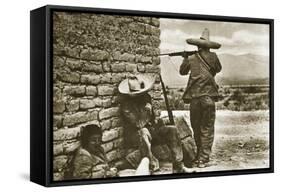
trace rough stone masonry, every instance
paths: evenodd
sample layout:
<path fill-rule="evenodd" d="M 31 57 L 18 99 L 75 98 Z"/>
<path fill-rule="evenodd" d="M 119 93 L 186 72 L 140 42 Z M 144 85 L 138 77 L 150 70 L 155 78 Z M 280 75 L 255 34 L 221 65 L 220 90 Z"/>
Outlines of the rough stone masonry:
<path fill-rule="evenodd" d="M 160 104 L 161 96 L 161 87 L 158 76 L 160 72 L 160 58 L 157 56 L 160 52 L 159 46 L 160 42 L 159 18 L 144 17 L 92 14 L 88 13 L 84 14 L 78 13 L 56 12 L 53 15 L 53 130 L 53 180 L 63 180 L 65 174 L 74 152 L 80 145 L 79 139 L 81 126 L 92 123 L 98 124 L 102 128 L 103 134 L 102 141 L 109 160 L 113 163 L 119 160 L 124 156 L 123 145 L 123 131 L 121 119 L 119 117 L 119 97 L 117 87 L 119 83 L 131 73 L 149 73 L 156 76 L 157 80 L 151 93 L 156 111 Z"/>

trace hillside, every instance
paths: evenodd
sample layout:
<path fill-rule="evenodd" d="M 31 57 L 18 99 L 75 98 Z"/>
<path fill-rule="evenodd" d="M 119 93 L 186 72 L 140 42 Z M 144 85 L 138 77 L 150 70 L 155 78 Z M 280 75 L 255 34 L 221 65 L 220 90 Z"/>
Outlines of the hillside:
<path fill-rule="evenodd" d="M 269 57 L 257 55 L 250 54 L 238 55 L 224 54 L 220 54 L 222 55 L 218 55 L 222 65 L 222 71 L 217 75 L 216 79 L 218 83 L 222 85 L 239 84 L 267 84 L 269 81 Z M 168 57 L 166 56 L 161 58 L 161 73 L 164 81 L 167 86 L 178 87 L 185 86 L 188 78 L 188 76 L 180 76 L 178 70 L 180 65 L 182 61 L 182 57 Z"/>

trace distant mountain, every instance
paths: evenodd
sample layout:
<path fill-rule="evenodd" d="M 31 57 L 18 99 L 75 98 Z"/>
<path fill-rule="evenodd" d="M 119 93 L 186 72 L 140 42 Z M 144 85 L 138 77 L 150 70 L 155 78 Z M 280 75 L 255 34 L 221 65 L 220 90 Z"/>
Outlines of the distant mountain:
<path fill-rule="evenodd" d="M 218 56 L 222 65 L 222 71 L 216 76 L 216 80 L 219 84 L 224 85 L 230 85 L 237 84 L 235 85 L 244 84 L 268 84 L 269 80 L 269 57 L 265 56 L 249 54 L 240 55 L 222 54 Z M 189 76 L 181 76 L 178 71 L 180 65 L 182 61 L 182 57 L 175 57 L 171 58 L 167 57 L 161 57 L 161 73 L 164 81 L 167 86 L 178 87 L 186 86 L 187 81 Z"/>
<path fill-rule="evenodd" d="M 222 64 L 223 68 L 222 72 L 217 76 L 217 81 L 222 84 L 263 84 L 268 83 L 269 75 L 269 57 L 257 55 L 249 54 L 242 55 L 220 54 L 219 58 Z"/>

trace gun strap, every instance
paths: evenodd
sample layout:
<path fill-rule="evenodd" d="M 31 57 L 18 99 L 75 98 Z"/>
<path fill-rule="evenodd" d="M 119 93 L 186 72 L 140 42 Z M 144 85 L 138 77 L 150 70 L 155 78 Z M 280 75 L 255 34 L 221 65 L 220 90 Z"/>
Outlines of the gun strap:
<path fill-rule="evenodd" d="M 203 67 L 205 67 L 206 70 L 207 68 L 207 71 L 212 75 L 210 76 L 214 76 L 211 74 L 211 69 L 207 61 L 201 56 L 199 52 L 196 54 L 201 61 L 202 61 Z"/>
<path fill-rule="evenodd" d="M 197 53 L 196 54 L 196 55 L 200 60 L 204 69 L 205 69 L 204 71 L 210 75 L 210 78 L 212 82 L 215 86 L 216 87 L 218 88 L 218 86 L 216 82 L 215 81 L 214 77 L 211 73 L 211 69 L 207 61 L 201 56 L 199 52 Z"/>

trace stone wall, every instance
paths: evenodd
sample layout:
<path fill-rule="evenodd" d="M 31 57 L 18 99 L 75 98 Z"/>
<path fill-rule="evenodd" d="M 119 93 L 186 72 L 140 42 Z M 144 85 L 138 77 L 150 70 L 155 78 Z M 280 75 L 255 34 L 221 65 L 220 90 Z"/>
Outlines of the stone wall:
<path fill-rule="evenodd" d="M 81 126 L 92 123 L 98 124 L 102 129 L 103 133 L 102 142 L 108 158 L 111 162 L 117 161 L 124 156 L 123 145 L 123 132 L 122 123 L 119 117 L 118 84 L 131 73 L 149 73 L 156 76 L 160 71 L 160 59 L 157 55 L 161 52 L 159 51 L 160 37 L 159 21 L 157 18 L 124 16 L 117 16 L 90 14 L 56 12 L 53 16 L 53 98 L 54 101 L 53 106 L 53 152 L 54 156 L 53 163 L 54 180 L 60 180 L 64 179 L 64 174 L 73 153 L 80 145 L 79 139 Z M 161 86 L 158 77 L 151 93 L 153 100 L 153 104 L 157 110 L 161 99 Z"/>

